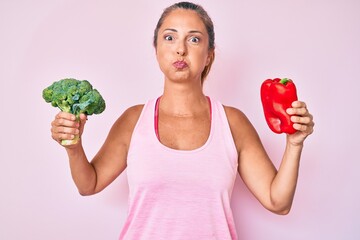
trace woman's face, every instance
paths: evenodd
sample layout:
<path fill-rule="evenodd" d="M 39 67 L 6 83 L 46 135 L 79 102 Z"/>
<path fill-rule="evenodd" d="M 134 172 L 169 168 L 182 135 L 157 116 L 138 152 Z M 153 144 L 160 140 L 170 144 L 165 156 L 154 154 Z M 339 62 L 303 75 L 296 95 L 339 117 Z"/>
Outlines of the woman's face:
<path fill-rule="evenodd" d="M 176 81 L 201 81 L 201 74 L 205 67 L 209 64 L 212 51 L 209 50 L 209 40 L 206 28 L 203 22 L 196 12 L 192 10 L 177 9 L 172 11 L 165 19 L 158 32 L 157 46 L 156 51 L 157 58 L 159 65 L 167 80 Z"/>

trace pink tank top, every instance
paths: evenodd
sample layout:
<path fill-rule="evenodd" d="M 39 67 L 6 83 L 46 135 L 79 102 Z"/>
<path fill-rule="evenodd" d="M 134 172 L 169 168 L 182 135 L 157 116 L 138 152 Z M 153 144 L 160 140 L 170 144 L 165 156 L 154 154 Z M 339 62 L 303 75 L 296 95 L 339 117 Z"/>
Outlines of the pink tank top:
<path fill-rule="evenodd" d="M 120 235 L 121 240 L 203 240 L 217 239 L 222 240 L 237 239 L 236 231 L 230 204 L 231 196 L 237 172 L 237 152 L 223 106 L 217 101 L 211 100 L 212 117 L 210 133 L 206 143 L 198 149 L 190 150 L 175 150 L 167 147 L 160 142 L 156 135 L 154 118 L 156 99 L 146 103 L 134 130 L 129 149 L 127 163 L 127 171 L 129 187 L 129 209 L 128 216 Z"/>

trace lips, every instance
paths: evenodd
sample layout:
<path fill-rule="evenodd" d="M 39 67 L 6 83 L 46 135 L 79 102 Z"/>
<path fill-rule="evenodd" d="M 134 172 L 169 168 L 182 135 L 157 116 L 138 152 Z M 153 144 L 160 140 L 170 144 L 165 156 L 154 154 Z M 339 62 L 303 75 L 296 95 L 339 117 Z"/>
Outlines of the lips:
<path fill-rule="evenodd" d="M 188 64 L 184 61 L 177 61 L 173 63 L 173 66 L 177 69 L 181 70 L 187 68 L 188 66 Z"/>

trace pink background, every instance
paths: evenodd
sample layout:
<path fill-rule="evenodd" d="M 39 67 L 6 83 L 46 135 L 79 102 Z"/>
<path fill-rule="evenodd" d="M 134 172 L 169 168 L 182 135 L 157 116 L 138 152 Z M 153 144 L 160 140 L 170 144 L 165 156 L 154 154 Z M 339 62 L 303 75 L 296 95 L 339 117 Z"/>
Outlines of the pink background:
<path fill-rule="evenodd" d="M 58 110 L 45 103 L 41 97 L 42 89 L 57 80 L 67 77 L 90 80 L 107 101 L 107 109 L 102 115 L 90 117 L 84 137 L 84 144 L 89 157 L 93 156 L 102 144 L 112 123 L 128 107 L 158 96 L 162 91 L 162 75 L 158 68 L 152 45 L 153 29 L 163 9 L 173 1 L 119 1 L 111 0 L 101 1 L 39 0 L 25 1 L 0 1 L 0 76 L 1 86 L 0 191 L 0 239 L 74 240 L 117 239 L 126 215 L 128 190 L 125 173 L 99 195 L 81 198 L 72 182 L 64 150 L 50 138 L 50 123 Z M 316 120 L 316 131 L 306 142 L 303 154 L 299 181 L 292 212 L 286 216 L 278 216 L 265 211 L 237 178 L 232 201 L 233 210 L 240 239 L 249 240 L 360 239 L 360 173 L 359 143 L 360 95 L 360 0 L 319 0 L 287 1 L 234 0 L 230 1 L 198 1 L 207 9 L 215 24 L 217 49 L 215 65 L 205 85 L 205 92 L 226 104 L 237 107 L 244 111 L 257 129 L 274 163 L 278 166 L 284 145 L 284 135 L 275 135 L 268 129 L 263 116 L 258 89 L 265 78 L 288 77 L 296 81 L 300 99 L 306 101 Z"/>

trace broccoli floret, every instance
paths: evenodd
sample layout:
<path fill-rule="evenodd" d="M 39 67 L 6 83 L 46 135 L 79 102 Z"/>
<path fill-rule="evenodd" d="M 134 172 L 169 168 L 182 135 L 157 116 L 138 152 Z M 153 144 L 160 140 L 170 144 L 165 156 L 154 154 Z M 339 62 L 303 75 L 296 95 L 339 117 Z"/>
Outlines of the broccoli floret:
<path fill-rule="evenodd" d="M 42 94 L 43 98 L 47 103 L 51 103 L 52 107 L 58 107 L 62 111 L 71 113 L 75 115 L 79 121 L 79 116 L 82 112 L 87 115 L 98 114 L 102 113 L 106 107 L 105 101 L 101 95 L 97 90 L 93 88 L 89 81 L 85 80 L 79 80 L 72 78 L 67 78 L 55 82 L 43 90 Z M 73 139 L 75 140 L 69 141 L 63 140 L 62 143 L 64 145 L 68 145 L 76 143 L 78 139 Z"/>
<path fill-rule="evenodd" d="M 86 80 L 81 81 L 78 85 L 78 90 L 80 95 L 82 95 L 86 94 L 86 93 L 91 91 L 93 88 L 91 84 Z"/>
<path fill-rule="evenodd" d="M 92 89 L 94 90 L 88 92 L 79 99 L 79 103 L 74 104 L 72 107 L 73 112 L 85 113 L 87 115 L 98 114 L 104 111 L 105 107 L 105 102 L 99 92 L 95 89 Z"/>

